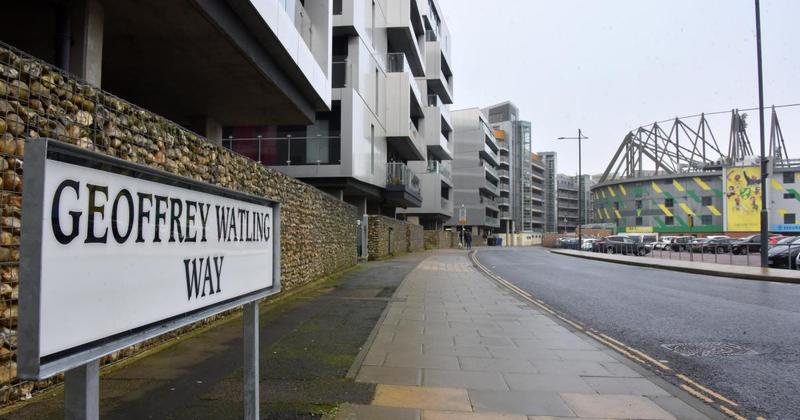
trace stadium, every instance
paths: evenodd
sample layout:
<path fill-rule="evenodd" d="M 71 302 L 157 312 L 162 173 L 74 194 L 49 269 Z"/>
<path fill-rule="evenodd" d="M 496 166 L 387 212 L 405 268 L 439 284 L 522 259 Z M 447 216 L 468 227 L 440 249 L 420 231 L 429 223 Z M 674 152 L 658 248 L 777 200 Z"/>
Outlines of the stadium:
<path fill-rule="evenodd" d="M 596 184 L 591 187 L 592 197 L 590 225 L 609 227 L 618 233 L 718 234 L 741 236 L 760 231 L 761 194 L 767 194 L 770 232 L 800 235 L 800 225 L 797 219 L 800 209 L 800 159 L 790 159 L 777 113 L 780 108 L 799 110 L 797 105 L 782 105 L 764 111 L 768 118 L 765 129 L 768 180 L 766 191 L 762 191 L 758 148 L 754 149 L 748 134 L 747 110 L 736 110 L 677 118 L 637 128 L 626 135 L 603 174 L 595 178 Z M 711 128 L 710 119 L 726 120 L 730 116 L 727 147 L 721 148 Z M 758 132 L 757 117 L 753 128 Z"/>

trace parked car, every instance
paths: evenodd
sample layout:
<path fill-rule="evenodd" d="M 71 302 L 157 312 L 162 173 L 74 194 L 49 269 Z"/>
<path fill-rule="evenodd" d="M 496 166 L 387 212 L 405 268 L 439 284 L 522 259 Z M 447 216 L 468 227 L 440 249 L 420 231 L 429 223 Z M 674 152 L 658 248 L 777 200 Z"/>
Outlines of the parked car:
<path fill-rule="evenodd" d="M 760 242 L 761 237 L 758 233 L 757 234 L 735 240 L 732 244 L 732 252 L 737 255 L 742 254 L 756 253 L 760 252 L 761 247 Z"/>
<path fill-rule="evenodd" d="M 680 236 L 672 239 L 671 244 L 670 242 L 669 248 L 673 251 L 687 251 L 689 248 L 692 240 L 697 239 L 693 236 Z"/>
<path fill-rule="evenodd" d="M 728 253 L 730 252 L 732 247 L 733 239 L 727 238 L 722 238 L 718 237 L 716 238 L 708 239 L 702 246 L 702 252 L 706 252 L 719 254 Z"/>
<path fill-rule="evenodd" d="M 697 253 L 702 253 L 704 249 L 704 245 L 710 240 L 707 238 L 697 238 L 693 240 L 692 240 L 690 244 L 690 248 L 692 252 Z"/>
<path fill-rule="evenodd" d="M 589 238 L 587 239 L 583 239 L 583 243 L 581 246 L 581 250 L 588 251 L 592 251 L 593 249 L 593 244 L 598 240 L 595 238 Z"/>
<path fill-rule="evenodd" d="M 619 236 L 609 236 L 595 241 L 592 250 L 595 252 L 604 252 L 610 254 L 637 255 L 642 256 L 646 255 L 649 251 L 642 243 L 638 243 L 630 238 Z"/>
<path fill-rule="evenodd" d="M 768 239 L 768 241 L 769 245 L 773 245 L 777 244 L 780 240 L 784 239 L 786 237 L 784 235 L 776 234 L 771 234 Z"/>
<path fill-rule="evenodd" d="M 667 249 L 673 239 L 677 237 L 673 236 L 662 236 L 658 241 L 654 242 L 652 247 L 653 249 L 662 250 Z"/>
<path fill-rule="evenodd" d="M 562 238 L 559 246 L 560 248 L 571 249 L 579 249 L 578 240 L 577 238 Z"/>
<path fill-rule="evenodd" d="M 776 244 L 771 247 L 768 252 L 768 262 L 770 267 L 777 268 L 796 268 L 795 262 L 800 252 L 800 236 L 795 236 L 793 237 L 787 237 L 782 239 Z"/>

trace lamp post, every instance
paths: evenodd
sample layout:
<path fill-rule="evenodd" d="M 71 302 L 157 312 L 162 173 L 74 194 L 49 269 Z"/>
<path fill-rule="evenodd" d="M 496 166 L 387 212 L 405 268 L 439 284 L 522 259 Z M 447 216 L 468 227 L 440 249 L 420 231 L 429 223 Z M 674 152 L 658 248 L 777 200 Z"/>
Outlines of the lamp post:
<path fill-rule="evenodd" d="M 761 183 L 761 201 L 760 224 L 760 259 L 761 267 L 768 267 L 768 256 L 766 251 L 768 248 L 768 221 L 767 198 L 767 181 L 768 173 L 765 152 L 764 102 L 763 83 L 762 60 L 761 35 L 760 12 L 760 0 L 755 0 L 756 35 L 757 49 L 757 64 L 758 82 L 760 137 L 760 159 Z"/>
<path fill-rule="evenodd" d="M 582 176 L 581 159 L 582 150 L 581 147 L 581 141 L 589 138 L 582 135 L 582 130 L 578 129 L 578 137 L 558 137 L 558 140 L 578 140 L 578 187 L 579 191 L 578 204 L 578 210 L 579 210 L 577 231 L 578 237 L 578 242 L 579 246 L 582 246 L 582 224 L 581 222 L 583 218 L 583 201 L 585 198 L 584 192 L 580 185 L 584 185 Z"/>

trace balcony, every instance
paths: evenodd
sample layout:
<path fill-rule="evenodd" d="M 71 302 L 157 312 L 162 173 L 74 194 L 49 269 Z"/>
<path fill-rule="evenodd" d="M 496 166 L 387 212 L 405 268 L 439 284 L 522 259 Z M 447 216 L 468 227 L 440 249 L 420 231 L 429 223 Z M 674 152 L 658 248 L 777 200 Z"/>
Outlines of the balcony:
<path fill-rule="evenodd" d="M 498 146 L 501 151 L 509 152 L 509 148 L 508 143 L 504 140 L 498 139 L 497 142 Z"/>
<path fill-rule="evenodd" d="M 507 169 L 498 169 L 497 172 L 499 177 L 506 180 L 510 179 L 509 172 Z"/>
<path fill-rule="evenodd" d="M 426 41 L 426 67 L 425 76 L 427 80 L 429 91 L 438 95 L 445 104 L 453 104 L 452 93 L 452 74 L 442 52 L 440 41 Z M 429 36 L 425 39 L 431 39 Z"/>
<path fill-rule="evenodd" d="M 425 77 L 425 71 L 422 52 L 420 51 L 417 40 L 424 35 L 424 27 L 421 14 L 417 4 L 417 0 L 393 0 L 384 3 L 387 22 L 386 27 L 390 45 L 406 54 L 413 74 L 417 77 Z"/>
<path fill-rule="evenodd" d="M 489 215 L 485 215 L 485 225 L 489 227 L 499 228 L 500 226 L 500 222 L 498 218 Z"/>
<path fill-rule="evenodd" d="M 498 158 L 496 152 L 488 145 L 484 143 L 484 147 L 479 153 L 482 158 L 492 164 L 492 166 L 497 166 L 498 162 Z"/>
<path fill-rule="evenodd" d="M 482 163 L 485 171 L 486 179 L 488 179 L 495 182 L 499 182 L 499 178 L 498 178 L 496 170 L 491 166 L 486 163 Z"/>
<path fill-rule="evenodd" d="M 510 187 L 508 183 L 500 183 L 499 191 L 510 193 Z"/>
<path fill-rule="evenodd" d="M 501 166 L 505 166 L 508 167 L 510 162 L 510 160 L 508 156 L 501 155 L 499 158 L 499 162 Z"/>
<path fill-rule="evenodd" d="M 420 179 L 405 163 L 399 162 L 387 162 L 387 176 L 385 197 L 385 201 L 391 205 L 399 207 L 419 207 L 422 202 L 422 196 Z"/>
<path fill-rule="evenodd" d="M 424 116 L 421 99 L 421 95 L 413 75 L 410 70 L 404 53 L 388 53 L 387 58 L 387 72 L 386 76 L 387 108 L 386 124 L 387 132 L 387 141 L 403 160 L 425 160 L 425 152 L 422 138 L 419 134 L 415 120 L 419 121 Z"/>
<path fill-rule="evenodd" d="M 509 197 L 505 197 L 501 196 L 497 198 L 497 202 L 500 206 L 509 207 L 510 205 L 510 199 Z"/>
<path fill-rule="evenodd" d="M 498 196 L 499 194 L 499 190 L 498 186 L 494 184 L 487 180 L 484 180 L 484 184 L 479 188 L 481 189 L 492 194 L 494 196 Z"/>
<path fill-rule="evenodd" d="M 500 219 L 507 220 L 513 219 L 510 211 L 500 211 Z"/>
<path fill-rule="evenodd" d="M 449 113 L 445 106 L 440 104 L 436 95 L 427 95 L 427 106 L 423 109 L 424 119 L 421 123 L 424 125 L 425 143 L 429 154 L 440 160 L 453 160 L 452 141 L 446 137 L 452 133 L 452 128 Z"/>

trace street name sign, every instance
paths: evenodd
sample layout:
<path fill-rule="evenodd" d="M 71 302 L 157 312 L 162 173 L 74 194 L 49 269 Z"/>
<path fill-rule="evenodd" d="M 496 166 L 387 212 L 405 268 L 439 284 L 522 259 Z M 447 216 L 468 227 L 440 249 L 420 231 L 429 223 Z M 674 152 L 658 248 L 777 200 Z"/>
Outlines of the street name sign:
<path fill-rule="evenodd" d="M 42 379 L 86 364 L 115 351 L 238 306 L 249 304 L 280 291 L 280 210 L 277 203 L 175 175 L 52 140 L 38 139 L 27 142 L 25 154 L 20 273 L 20 298 L 18 366 L 21 379 Z"/>

